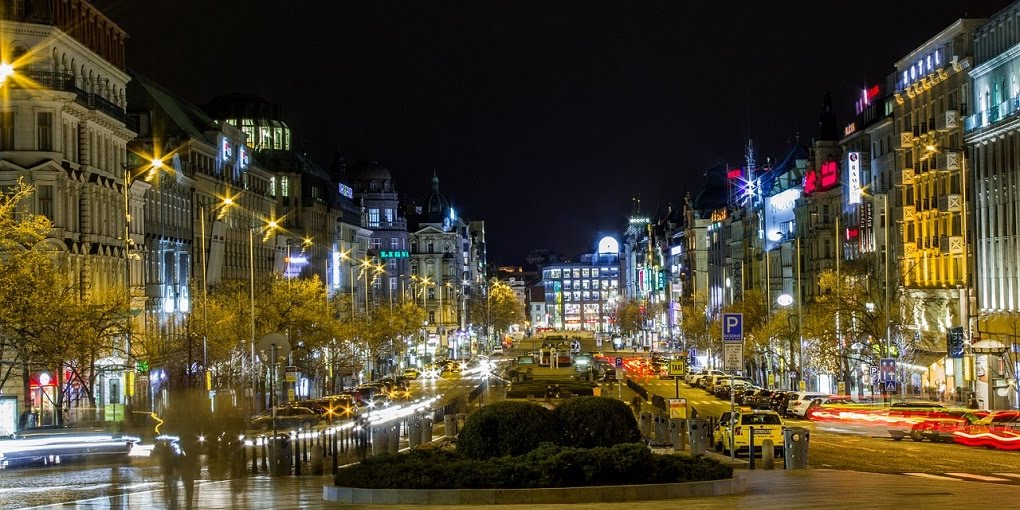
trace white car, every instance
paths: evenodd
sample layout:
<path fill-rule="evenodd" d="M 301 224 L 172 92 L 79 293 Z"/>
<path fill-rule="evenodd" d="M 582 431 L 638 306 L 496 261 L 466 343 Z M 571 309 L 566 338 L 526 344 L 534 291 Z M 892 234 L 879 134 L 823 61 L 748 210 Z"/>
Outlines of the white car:
<path fill-rule="evenodd" d="M 787 414 L 793 416 L 804 418 L 809 407 L 814 399 L 824 399 L 830 396 L 824 393 L 810 392 L 796 392 L 788 398 Z"/>
<path fill-rule="evenodd" d="M 727 375 L 720 370 L 714 369 L 706 369 L 699 373 L 692 376 L 689 382 L 690 386 L 700 386 L 704 387 L 704 380 L 706 377 L 718 375 Z"/>

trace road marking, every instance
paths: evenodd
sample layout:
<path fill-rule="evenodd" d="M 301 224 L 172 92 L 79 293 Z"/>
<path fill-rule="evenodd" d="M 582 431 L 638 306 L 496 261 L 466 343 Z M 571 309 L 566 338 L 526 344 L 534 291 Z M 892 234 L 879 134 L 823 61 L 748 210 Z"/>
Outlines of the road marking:
<path fill-rule="evenodd" d="M 940 480 L 962 481 L 960 479 L 944 476 L 937 475 L 926 473 L 904 473 L 905 475 L 924 478 Z"/>
<path fill-rule="evenodd" d="M 966 473 L 945 473 L 948 475 L 956 476 L 964 478 L 968 478 L 983 481 L 991 481 L 1002 482 L 1009 481 L 1008 479 L 988 476 Z"/>

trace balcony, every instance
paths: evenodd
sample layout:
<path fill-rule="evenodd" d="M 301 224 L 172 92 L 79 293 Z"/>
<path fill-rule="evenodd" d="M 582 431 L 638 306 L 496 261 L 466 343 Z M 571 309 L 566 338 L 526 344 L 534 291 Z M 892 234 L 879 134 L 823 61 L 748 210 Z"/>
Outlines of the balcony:
<path fill-rule="evenodd" d="M 954 194 L 952 195 L 947 195 L 939 197 L 938 202 L 938 208 L 941 213 L 951 213 L 960 212 L 962 209 L 962 196 L 958 194 Z"/>
<path fill-rule="evenodd" d="M 912 132 L 901 132 L 900 135 L 901 142 L 900 145 L 901 148 L 912 148 L 914 145 L 914 141 L 915 139 Z"/>
<path fill-rule="evenodd" d="M 960 119 L 959 112 L 955 110 L 947 110 L 947 111 L 937 116 L 935 120 L 936 126 L 936 130 L 940 132 L 945 132 L 959 128 L 959 121 Z"/>
<path fill-rule="evenodd" d="M 22 87 L 27 84 L 33 87 L 66 92 L 71 92 L 75 94 L 75 102 L 89 109 L 97 110 L 121 122 L 126 122 L 126 114 L 123 108 L 96 93 L 90 93 L 78 87 L 74 75 L 68 73 L 64 73 L 26 69 L 17 71 L 19 75 L 32 81 L 29 83 L 23 80 L 13 80 L 9 81 L 11 87 Z"/>
<path fill-rule="evenodd" d="M 904 185 L 913 185 L 915 182 L 915 172 L 913 168 L 903 168 L 901 171 L 901 177 L 900 182 Z"/>
<path fill-rule="evenodd" d="M 954 255 L 963 253 L 964 249 L 963 236 L 942 236 L 939 240 L 939 246 L 941 254 L 949 254 Z"/>
<path fill-rule="evenodd" d="M 907 222 L 914 221 L 916 217 L 916 208 L 912 205 L 905 205 L 894 209 L 892 213 L 894 221 L 901 222 Z"/>
<path fill-rule="evenodd" d="M 935 168 L 941 171 L 959 171 L 961 167 L 961 153 L 956 151 L 946 151 L 935 155 Z"/>
<path fill-rule="evenodd" d="M 915 242 L 908 242 L 903 243 L 903 256 L 906 258 L 911 258 L 916 256 L 916 250 L 917 246 Z"/>

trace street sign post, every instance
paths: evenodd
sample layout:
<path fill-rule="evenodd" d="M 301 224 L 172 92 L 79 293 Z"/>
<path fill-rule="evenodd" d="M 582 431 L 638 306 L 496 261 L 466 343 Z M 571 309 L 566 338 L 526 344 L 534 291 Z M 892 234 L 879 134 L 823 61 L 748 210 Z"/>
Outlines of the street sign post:
<path fill-rule="evenodd" d="M 724 370 L 731 371 L 741 370 L 743 366 L 743 345 L 736 343 L 724 343 L 723 346 Z"/>
<path fill-rule="evenodd" d="M 880 361 L 880 370 L 882 377 L 881 376 L 882 381 L 887 383 L 895 381 L 896 363 L 895 358 L 882 358 Z"/>
<path fill-rule="evenodd" d="M 679 398 L 679 378 L 687 373 L 687 362 L 686 358 L 681 358 L 679 359 L 674 359 L 669 361 L 668 366 L 668 374 L 674 378 L 675 385 L 676 397 Z"/>
<path fill-rule="evenodd" d="M 674 398 L 672 399 L 668 399 L 668 403 L 669 417 L 672 419 L 680 419 L 687 420 L 687 398 Z"/>
<path fill-rule="evenodd" d="M 722 313 L 722 338 L 723 342 L 728 342 L 743 343 L 743 330 L 742 325 L 743 313 Z"/>

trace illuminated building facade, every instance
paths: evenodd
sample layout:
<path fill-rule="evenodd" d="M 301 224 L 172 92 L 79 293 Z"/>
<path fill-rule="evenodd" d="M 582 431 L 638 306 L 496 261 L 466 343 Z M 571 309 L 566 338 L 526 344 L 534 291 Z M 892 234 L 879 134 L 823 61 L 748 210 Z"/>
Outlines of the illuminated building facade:
<path fill-rule="evenodd" d="M 992 17 L 974 32 L 973 61 L 969 73 L 973 81 L 970 94 L 961 96 L 961 101 L 967 101 L 972 107 L 965 123 L 965 138 L 969 158 L 960 161 L 968 178 L 965 199 L 968 204 L 968 249 L 973 249 L 970 269 L 976 289 L 976 318 L 970 329 L 971 351 L 961 359 L 951 359 L 957 368 L 963 363 L 973 364 L 974 381 L 969 381 L 982 408 L 1016 408 L 1020 399 L 1020 337 L 1017 326 L 1020 322 L 1020 217 L 1016 216 L 1020 208 L 1020 151 L 1020 34 L 1020 3 L 1014 3 Z M 966 368 L 962 374 L 965 378 L 971 373 Z"/>
<path fill-rule="evenodd" d="M 142 262 L 136 251 L 143 245 L 143 197 L 146 184 L 140 183 L 125 192 L 126 145 L 136 135 L 125 114 L 125 87 L 130 78 L 126 70 L 125 49 L 126 33 L 86 1 L 27 0 L 9 4 L 1 12 L 0 36 L 6 45 L 3 54 L 14 72 L 3 81 L 4 100 L 0 112 L 0 184 L 6 188 L 22 178 L 37 190 L 26 209 L 51 219 L 54 227 L 47 238 L 31 248 L 51 252 L 79 285 L 79 294 L 130 291 L 132 310 L 144 308 Z M 88 383 L 95 384 L 99 419 L 123 418 L 126 380 L 123 370 L 128 361 L 129 336 L 114 338 L 110 351 L 101 353 L 102 378 Z M 57 367 L 31 365 L 23 376 L 33 408 L 40 413 L 40 424 L 53 424 L 55 419 L 52 407 L 59 378 L 51 374 Z M 126 218 L 125 193 L 132 218 L 128 240 L 124 239 Z M 65 396 L 70 403 L 84 399 L 83 391 L 72 391 Z M 14 385 L 7 394 L 23 394 L 20 385 Z M 141 326 L 140 318 L 130 324 L 136 332 Z"/>
<path fill-rule="evenodd" d="M 894 218 L 899 224 L 899 277 L 908 309 L 903 320 L 918 349 L 944 351 L 946 336 L 952 328 L 962 327 L 969 340 L 972 299 L 970 289 L 968 259 L 972 249 L 967 242 L 967 209 L 971 206 L 966 196 L 965 163 L 963 151 L 963 116 L 970 102 L 973 37 L 982 20 L 960 19 L 896 63 L 896 91 L 895 124 L 899 171 L 894 183 L 897 187 L 890 204 Z M 945 371 L 945 383 L 948 387 L 965 386 L 962 362 Z"/>
<path fill-rule="evenodd" d="M 579 262 L 553 262 L 542 267 L 542 279 L 545 291 L 545 312 L 550 326 L 560 330 L 580 330 L 609 333 L 614 331 L 613 319 L 616 308 L 621 299 L 622 280 L 619 242 L 608 236 L 600 239 L 596 253 L 584 255 Z"/>
<path fill-rule="evenodd" d="M 376 162 L 355 162 L 347 165 L 347 175 L 355 203 L 361 206 L 361 228 L 370 233 L 365 258 L 353 260 L 353 267 L 348 263 L 347 270 L 353 269 L 356 288 L 362 290 L 355 295 L 360 309 L 367 310 L 371 306 L 388 305 L 411 291 L 407 220 L 400 209 L 399 197 L 389 169 Z M 344 243 L 355 243 L 360 236 L 357 230 L 348 229 L 348 235 L 344 235 Z M 364 260 L 376 266 L 382 265 L 382 271 L 369 270 L 365 267 Z"/>

